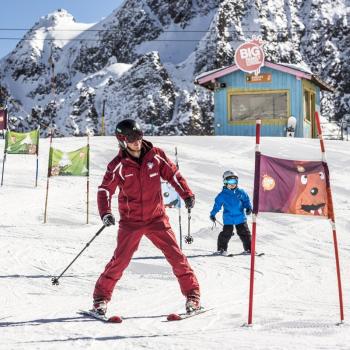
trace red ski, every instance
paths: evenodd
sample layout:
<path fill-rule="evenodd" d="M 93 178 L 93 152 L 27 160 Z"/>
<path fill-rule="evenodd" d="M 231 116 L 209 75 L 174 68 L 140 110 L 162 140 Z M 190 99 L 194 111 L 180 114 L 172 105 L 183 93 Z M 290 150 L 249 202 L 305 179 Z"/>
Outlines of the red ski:
<path fill-rule="evenodd" d="M 104 316 L 106 315 L 101 315 L 97 313 L 92 310 L 81 310 L 77 313 L 84 316 L 86 316 L 91 317 L 106 323 L 120 323 L 122 322 L 122 318 L 120 316 L 116 315 L 110 317 Z"/>
<path fill-rule="evenodd" d="M 167 321 L 178 321 L 182 320 L 195 316 L 199 315 L 208 311 L 212 310 L 214 308 L 208 309 L 204 309 L 206 308 L 201 307 L 201 309 L 194 311 L 190 313 L 173 313 L 168 315 L 167 317 Z"/>

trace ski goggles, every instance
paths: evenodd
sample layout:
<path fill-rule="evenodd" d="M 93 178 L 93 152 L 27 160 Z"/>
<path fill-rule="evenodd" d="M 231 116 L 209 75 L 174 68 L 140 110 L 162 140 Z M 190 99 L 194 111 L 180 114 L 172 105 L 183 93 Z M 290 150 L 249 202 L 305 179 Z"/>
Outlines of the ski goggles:
<path fill-rule="evenodd" d="M 236 178 L 230 178 L 225 180 L 225 184 L 230 185 L 237 185 L 238 183 L 238 179 Z"/>
<path fill-rule="evenodd" d="M 133 143 L 137 141 L 142 140 L 143 136 L 143 133 L 139 133 L 141 134 L 132 135 L 127 137 L 126 140 L 127 143 Z"/>
<path fill-rule="evenodd" d="M 129 143 L 133 143 L 137 141 L 142 140 L 143 136 L 143 132 L 141 131 L 139 132 L 133 132 L 132 134 L 128 135 L 119 135 L 117 136 L 118 140 L 123 141 Z"/>

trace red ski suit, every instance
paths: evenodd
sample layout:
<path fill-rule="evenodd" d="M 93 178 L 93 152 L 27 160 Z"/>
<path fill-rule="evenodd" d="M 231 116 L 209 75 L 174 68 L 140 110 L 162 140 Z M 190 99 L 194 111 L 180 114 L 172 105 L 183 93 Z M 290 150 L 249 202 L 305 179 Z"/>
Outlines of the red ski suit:
<path fill-rule="evenodd" d="M 193 195 L 186 182 L 174 164 L 168 159 L 163 150 L 155 147 L 148 141 L 143 140 L 143 152 L 140 164 L 128 156 L 127 152 L 120 150 L 119 154 L 109 163 L 101 185 L 99 186 L 97 198 L 99 211 L 101 218 L 106 214 L 111 212 L 111 198 L 119 186 L 118 205 L 120 217 L 117 244 L 114 254 L 96 283 L 93 296 L 95 300 L 110 300 L 115 286 L 125 270 L 138 246 L 143 235 L 150 239 L 155 246 L 161 250 L 172 267 L 173 271 L 179 282 L 182 294 L 186 296 L 193 293 L 199 296 L 199 284 L 184 254 L 180 250 L 166 214 L 161 191 L 161 178 L 169 182 L 184 200 Z"/>

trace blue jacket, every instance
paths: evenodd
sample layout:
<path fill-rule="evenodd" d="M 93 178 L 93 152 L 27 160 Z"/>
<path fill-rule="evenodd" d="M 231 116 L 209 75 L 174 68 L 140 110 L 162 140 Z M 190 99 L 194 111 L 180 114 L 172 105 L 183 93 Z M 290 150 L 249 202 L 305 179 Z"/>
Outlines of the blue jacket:
<path fill-rule="evenodd" d="M 252 208 L 250 200 L 248 195 L 243 189 L 237 188 L 233 190 L 224 187 L 222 191 L 217 195 L 213 208 L 209 216 L 214 216 L 220 211 L 222 206 L 224 207 L 223 214 L 223 225 L 235 225 L 240 224 L 246 222 L 246 217 L 244 209 L 250 209 Z"/>

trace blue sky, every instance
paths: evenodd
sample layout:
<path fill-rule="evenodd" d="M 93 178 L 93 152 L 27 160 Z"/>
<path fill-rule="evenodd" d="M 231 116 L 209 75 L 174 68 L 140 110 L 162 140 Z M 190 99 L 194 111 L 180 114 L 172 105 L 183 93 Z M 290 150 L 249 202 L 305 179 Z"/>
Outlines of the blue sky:
<path fill-rule="evenodd" d="M 60 8 L 65 9 L 73 15 L 77 22 L 90 23 L 98 22 L 102 18 L 107 16 L 115 9 L 119 7 L 123 0 L 7 0 L 1 2 L 1 11 L 0 38 L 17 37 L 22 37 L 25 31 L 4 31 L 3 28 L 31 28 L 39 18 Z M 0 58 L 9 53 L 16 45 L 19 40 L 6 40 L 0 39 Z"/>

